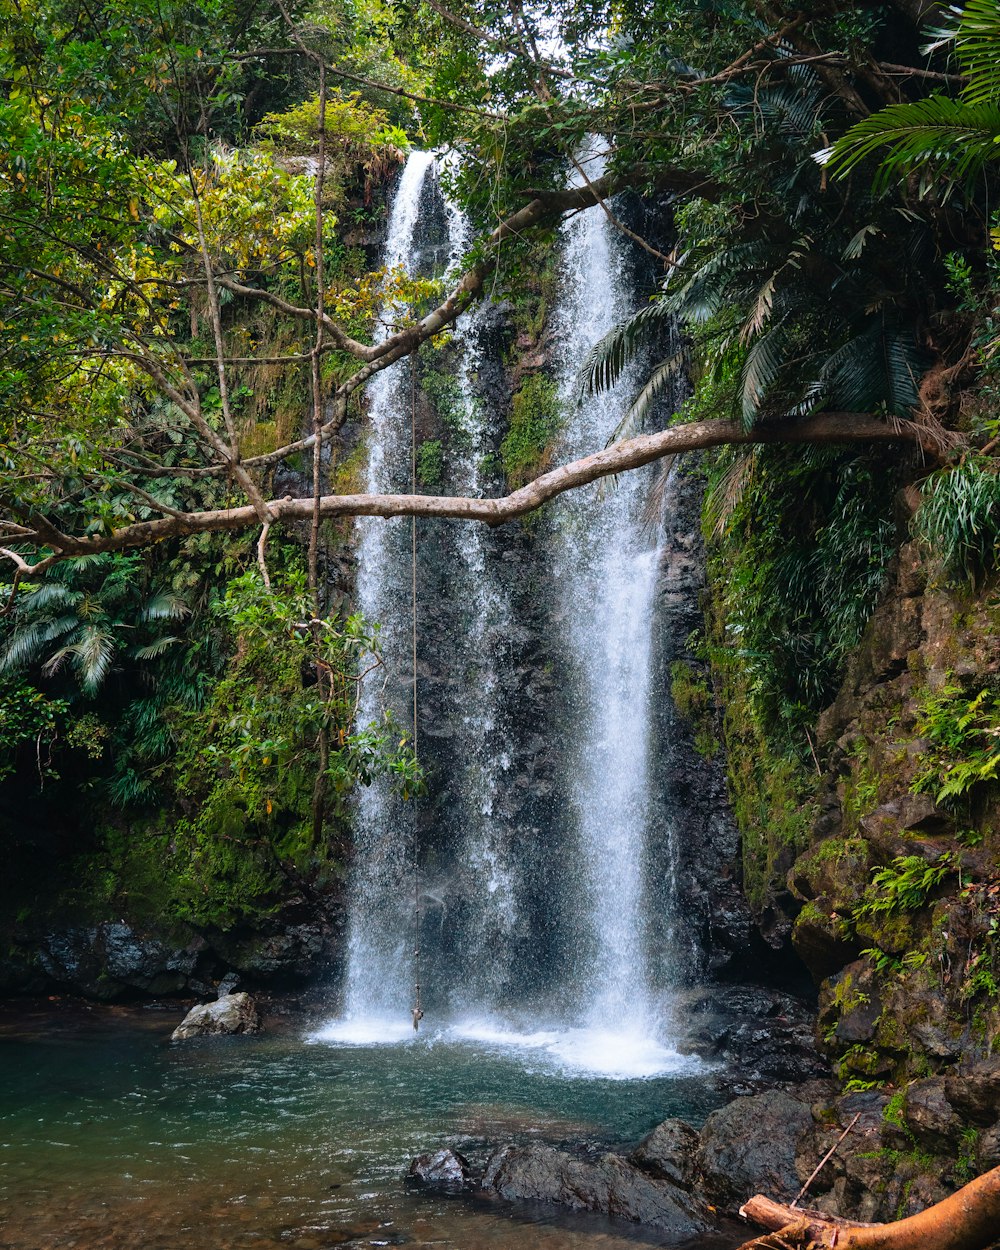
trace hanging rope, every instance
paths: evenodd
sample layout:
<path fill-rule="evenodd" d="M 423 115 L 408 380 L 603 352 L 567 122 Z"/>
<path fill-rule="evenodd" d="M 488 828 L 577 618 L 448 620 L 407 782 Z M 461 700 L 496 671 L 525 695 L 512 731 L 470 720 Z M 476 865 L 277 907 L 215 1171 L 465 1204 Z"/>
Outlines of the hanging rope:
<path fill-rule="evenodd" d="M 412 859 L 414 938 L 413 962 L 415 993 L 414 1005 L 411 1012 L 413 1028 L 416 1032 L 424 1014 L 421 1003 L 420 943 L 421 923 L 417 820 L 417 810 L 414 802 L 412 809 Z M 411 517 L 411 566 L 412 674 L 413 752 L 416 759 L 418 746 L 417 659 L 417 560 L 416 515 Z M 411 419 L 411 493 L 416 495 L 416 359 L 411 357 L 410 395 Z"/>

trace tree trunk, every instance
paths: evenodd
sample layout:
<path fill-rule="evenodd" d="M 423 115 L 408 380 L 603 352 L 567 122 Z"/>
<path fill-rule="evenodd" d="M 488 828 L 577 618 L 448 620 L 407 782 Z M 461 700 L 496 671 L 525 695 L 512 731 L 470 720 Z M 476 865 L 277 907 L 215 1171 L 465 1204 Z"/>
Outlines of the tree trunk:
<path fill-rule="evenodd" d="M 948 1198 L 918 1214 L 887 1225 L 864 1225 L 841 1220 L 815 1212 L 783 1206 L 763 1196 L 753 1197 L 741 1210 L 742 1215 L 772 1232 L 748 1242 L 739 1250 L 906 1250 L 989 1250 L 1000 1242 L 1000 1168 L 996 1168 L 973 1181 Z"/>

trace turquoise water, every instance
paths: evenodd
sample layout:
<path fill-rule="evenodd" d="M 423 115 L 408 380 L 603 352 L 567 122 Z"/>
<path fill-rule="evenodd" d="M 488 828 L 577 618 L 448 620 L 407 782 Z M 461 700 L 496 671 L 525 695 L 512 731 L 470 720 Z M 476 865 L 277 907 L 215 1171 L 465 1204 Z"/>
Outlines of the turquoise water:
<path fill-rule="evenodd" d="M 554 1061 L 544 1045 L 516 1045 L 429 1031 L 406 1043 L 346 1045 L 323 1036 L 317 1022 L 298 1017 L 272 1020 L 263 1036 L 169 1044 L 169 1033 L 183 1013 L 57 1005 L 35 1010 L 9 1004 L 0 1012 L 0 1210 L 3 1216 L 2 1250 L 40 1250 L 51 1247 L 142 1247 L 146 1250 L 250 1250 L 403 1244 L 472 1250 L 530 1245 L 552 1250 L 606 1250 L 658 1238 L 597 1217 L 569 1217 L 555 1208 L 416 1193 L 402 1180 L 411 1157 L 447 1143 L 477 1158 L 493 1143 L 522 1140 L 587 1141 L 612 1147 L 634 1141 L 667 1115 L 681 1114 L 699 1122 L 718 1100 L 704 1072 L 684 1070 L 650 1079 L 594 1078 Z"/>

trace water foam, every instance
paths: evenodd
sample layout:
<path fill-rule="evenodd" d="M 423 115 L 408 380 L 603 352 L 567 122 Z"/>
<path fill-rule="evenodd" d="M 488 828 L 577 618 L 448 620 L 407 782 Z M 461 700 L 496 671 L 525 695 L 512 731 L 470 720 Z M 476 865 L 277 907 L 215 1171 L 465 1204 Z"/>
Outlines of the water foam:
<path fill-rule="evenodd" d="M 464 1019 L 415 1033 L 409 1023 L 396 1017 L 368 1016 L 332 1021 L 308 1035 L 307 1041 L 339 1047 L 373 1047 L 414 1045 L 474 1047 L 490 1054 L 514 1057 L 529 1070 L 543 1069 L 571 1079 L 597 1079 L 625 1081 L 694 1074 L 705 1069 L 701 1060 L 685 1055 L 651 1034 L 632 1029 L 551 1026 L 521 1029 L 510 1023 L 488 1017 Z"/>

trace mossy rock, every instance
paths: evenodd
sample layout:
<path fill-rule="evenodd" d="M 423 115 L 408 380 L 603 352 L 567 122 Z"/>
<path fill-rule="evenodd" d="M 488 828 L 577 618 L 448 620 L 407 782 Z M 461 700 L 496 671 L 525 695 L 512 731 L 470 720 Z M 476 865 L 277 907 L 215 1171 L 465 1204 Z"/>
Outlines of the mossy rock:
<path fill-rule="evenodd" d="M 825 839 L 799 857 L 788 876 L 788 888 L 796 897 L 807 900 L 822 897 L 829 900 L 830 910 L 845 915 L 860 901 L 870 878 L 873 859 L 868 842 L 862 837 L 834 838 Z"/>
<path fill-rule="evenodd" d="M 798 915 L 792 927 L 792 945 L 817 982 L 836 973 L 858 954 L 857 947 L 843 919 L 826 897 L 808 901 Z"/>

